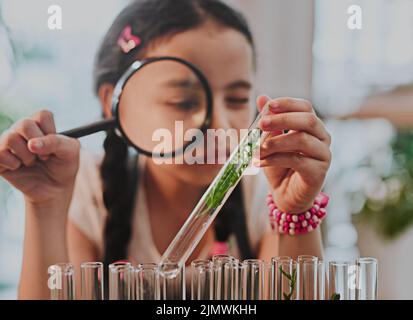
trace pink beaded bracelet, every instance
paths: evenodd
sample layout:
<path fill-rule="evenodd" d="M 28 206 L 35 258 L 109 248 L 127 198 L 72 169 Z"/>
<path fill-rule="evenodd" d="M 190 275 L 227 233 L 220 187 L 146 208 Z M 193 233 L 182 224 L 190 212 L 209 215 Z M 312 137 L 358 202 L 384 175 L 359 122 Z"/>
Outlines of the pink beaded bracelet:
<path fill-rule="evenodd" d="M 269 214 L 271 226 L 273 230 L 277 229 L 279 233 L 292 235 L 303 234 L 310 232 L 317 228 L 325 217 L 326 215 L 326 207 L 329 201 L 329 197 L 325 194 L 321 192 L 314 201 L 313 207 L 304 213 L 300 214 L 294 214 L 283 212 L 276 207 L 271 193 L 268 194 L 267 199 L 267 204 L 269 208 Z"/>

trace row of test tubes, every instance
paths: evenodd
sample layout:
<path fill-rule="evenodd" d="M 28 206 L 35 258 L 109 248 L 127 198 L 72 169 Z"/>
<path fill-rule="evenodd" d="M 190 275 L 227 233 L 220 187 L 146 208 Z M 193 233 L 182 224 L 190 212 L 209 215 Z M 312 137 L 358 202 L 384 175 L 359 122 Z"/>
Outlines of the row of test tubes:
<path fill-rule="evenodd" d="M 377 300 L 377 260 L 373 258 L 359 258 L 355 262 L 331 261 L 327 263 L 315 256 L 302 255 L 295 260 L 289 257 L 273 257 L 269 263 L 256 259 L 240 260 L 228 255 L 217 255 L 207 260 L 196 260 L 191 263 L 189 279 L 190 283 L 190 299 L 195 300 Z M 170 273 L 160 273 L 159 265 L 152 263 L 139 265 L 134 267 L 128 262 L 120 262 L 109 265 L 108 272 L 108 299 L 113 300 L 185 300 L 187 291 L 185 269 L 177 265 L 169 267 Z M 72 264 L 58 264 L 49 267 L 49 286 L 52 300 L 75 300 L 75 273 Z M 101 262 L 87 262 L 81 264 L 81 281 L 80 296 L 82 300 L 105 300 L 104 267 Z"/>

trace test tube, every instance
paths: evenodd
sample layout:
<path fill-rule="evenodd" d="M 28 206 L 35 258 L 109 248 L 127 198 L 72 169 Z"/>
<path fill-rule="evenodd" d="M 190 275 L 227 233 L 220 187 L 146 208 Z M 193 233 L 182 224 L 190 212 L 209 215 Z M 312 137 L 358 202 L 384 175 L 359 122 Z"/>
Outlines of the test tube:
<path fill-rule="evenodd" d="M 243 286 L 242 278 L 244 266 L 242 262 L 241 263 L 238 259 L 234 262 L 233 267 L 233 278 L 234 280 L 232 284 L 232 296 L 231 300 L 242 300 L 242 284 Z"/>
<path fill-rule="evenodd" d="M 158 266 L 159 276 L 160 300 L 185 300 L 185 267 L 180 265 L 176 263 L 165 263 Z"/>
<path fill-rule="evenodd" d="M 329 289 L 328 292 L 328 300 L 349 300 L 349 296 L 350 292 L 349 287 L 349 270 L 350 264 L 346 261 L 329 261 L 329 270 L 328 275 L 329 273 L 328 284 Z"/>
<path fill-rule="evenodd" d="M 317 300 L 317 285 L 318 257 L 309 255 L 299 255 L 297 261 L 297 300 Z"/>
<path fill-rule="evenodd" d="M 131 300 L 132 290 L 132 278 L 133 274 L 132 270 L 133 270 L 131 263 L 127 262 L 117 262 L 109 265 L 109 300 Z"/>
<path fill-rule="evenodd" d="M 263 260 L 255 259 L 249 259 L 243 261 L 242 278 L 243 283 L 242 288 L 242 300 L 264 300 L 265 276 L 264 278 L 265 270 L 265 263 Z"/>
<path fill-rule="evenodd" d="M 213 299 L 213 263 L 209 260 L 196 260 L 191 263 L 192 270 L 191 268 L 191 300 L 209 300 Z"/>
<path fill-rule="evenodd" d="M 209 186 L 176 236 L 164 253 L 161 259 L 161 264 L 170 263 L 176 263 L 183 266 L 202 238 L 226 201 L 241 179 L 243 175 L 252 162 L 253 155 L 258 148 L 261 142 L 267 137 L 267 133 L 262 132 L 258 124 L 263 114 L 268 114 L 268 103 L 251 125 L 247 133 L 241 140 L 240 144 L 236 147 L 227 161 Z"/>
<path fill-rule="evenodd" d="M 75 298 L 74 269 L 72 264 L 68 263 L 60 263 L 50 266 L 48 269 L 49 278 L 48 281 L 48 286 L 50 290 L 50 300 L 74 300 Z"/>
<path fill-rule="evenodd" d="M 270 300 L 295 300 L 296 296 L 297 265 L 295 261 L 291 257 L 285 256 L 279 257 L 273 257 L 271 260 L 270 290 Z"/>
<path fill-rule="evenodd" d="M 378 276 L 378 264 L 377 259 L 373 258 L 365 257 L 356 259 L 356 289 L 355 300 L 377 300 L 378 296 L 377 282 Z"/>
<path fill-rule="evenodd" d="M 323 260 L 319 259 L 317 263 L 317 300 L 325 300 L 326 298 L 325 294 L 326 292 L 326 275 L 325 264 Z"/>
<path fill-rule="evenodd" d="M 139 264 L 135 270 L 134 283 L 135 281 L 135 298 L 138 300 L 158 300 L 159 298 L 158 268 L 158 265 L 154 263 L 147 263 L 143 264 Z"/>
<path fill-rule="evenodd" d="M 100 262 L 86 262 L 81 264 L 81 294 L 82 300 L 104 300 L 104 277 L 103 264 Z"/>
<path fill-rule="evenodd" d="M 235 294 L 234 290 L 236 290 L 234 281 L 236 281 L 237 277 L 237 272 L 236 263 L 239 261 L 233 257 L 229 255 L 216 255 L 212 257 L 213 269 L 213 300 L 231 300 L 235 299 Z"/>

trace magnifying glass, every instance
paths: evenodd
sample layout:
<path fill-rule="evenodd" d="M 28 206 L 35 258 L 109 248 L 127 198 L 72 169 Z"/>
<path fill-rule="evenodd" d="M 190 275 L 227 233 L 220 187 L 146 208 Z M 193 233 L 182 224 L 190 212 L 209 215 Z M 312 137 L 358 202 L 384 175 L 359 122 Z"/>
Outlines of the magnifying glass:
<path fill-rule="evenodd" d="M 60 133 L 73 138 L 78 138 L 109 129 L 117 129 L 124 139 L 140 153 L 157 158 L 162 157 L 173 157 L 185 151 L 186 147 L 193 142 L 177 136 L 190 129 L 199 129 L 204 133 L 209 126 L 212 112 L 212 95 L 210 87 L 204 75 L 196 66 L 185 60 L 175 57 L 157 57 L 134 62 L 121 77 L 115 86 L 112 101 L 112 118 L 107 119 Z M 171 143 L 163 143 L 160 149 L 159 136 L 167 132 L 171 138 Z"/>

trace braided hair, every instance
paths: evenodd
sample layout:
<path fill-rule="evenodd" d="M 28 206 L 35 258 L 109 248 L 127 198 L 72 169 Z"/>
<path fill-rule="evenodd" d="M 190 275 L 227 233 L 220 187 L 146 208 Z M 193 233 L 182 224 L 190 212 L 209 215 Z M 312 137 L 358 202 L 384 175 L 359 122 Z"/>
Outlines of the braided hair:
<path fill-rule="evenodd" d="M 254 45 L 251 33 L 245 20 L 242 15 L 218 0 L 146 0 L 142 1 L 134 1 L 121 12 L 115 20 L 103 40 L 96 57 L 94 72 L 95 92 L 97 93 L 102 84 L 107 83 L 114 85 L 133 61 L 142 57 L 146 48 L 152 41 L 200 26 L 208 18 L 214 19 L 218 23 L 238 31 L 244 35 L 254 49 Z M 101 169 L 101 175 L 103 183 L 103 197 L 108 213 L 104 231 L 104 261 L 106 266 L 115 261 L 127 259 L 128 247 L 131 236 L 131 222 L 137 191 L 138 171 L 136 167 L 137 161 L 137 156 L 131 158 L 127 143 L 117 135 L 114 130 L 108 130 L 104 145 L 105 154 Z M 240 184 L 229 198 L 216 220 L 215 227 L 216 240 L 226 242 L 231 234 L 235 234 L 242 258 L 252 257 L 248 239 Z M 140 46 L 127 53 L 123 52 L 117 43 L 119 36 L 126 26 L 130 26 L 133 33 L 139 35 L 141 42 Z"/>

